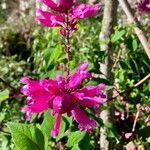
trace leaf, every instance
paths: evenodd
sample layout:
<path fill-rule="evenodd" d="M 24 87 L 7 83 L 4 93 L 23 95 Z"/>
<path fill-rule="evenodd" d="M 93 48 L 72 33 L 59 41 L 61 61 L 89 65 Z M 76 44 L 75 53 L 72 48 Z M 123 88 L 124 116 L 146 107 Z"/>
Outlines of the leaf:
<path fill-rule="evenodd" d="M 75 131 L 77 132 L 72 132 L 69 137 L 67 142 L 67 146 L 70 147 L 74 146 L 74 145 L 79 143 L 79 141 L 80 143 L 82 139 L 83 141 L 83 139 L 86 134 L 85 132 Z"/>
<path fill-rule="evenodd" d="M 55 64 L 62 54 L 63 53 L 62 48 L 63 47 L 59 44 L 54 48 L 50 48 L 46 49 L 45 54 L 45 58 L 44 56 L 45 59 L 47 68 L 49 68 L 49 66 L 55 66 Z"/>
<path fill-rule="evenodd" d="M 133 50 L 136 50 L 138 48 L 138 44 L 136 39 L 135 38 L 132 42 L 132 46 Z"/>
<path fill-rule="evenodd" d="M 72 117 L 68 117 L 65 113 L 63 116 L 63 120 L 67 123 L 66 124 L 68 123 L 68 129 L 70 125 L 71 126 L 73 122 L 73 121 Z"/>
<path fill-rule="evenodd" d="M 108 122 L 104 125 L 107 127 L 108 137 L 111 138 L 117 138 L 118 137 L 118 133 L 116 128 L 115 125 L 109 122 Z"/>
<path fill-rule="evenodd" d="M 90 137 L 88 133 L 86 133 L 83 139 L 80 143 L 79 146 L 81 149 L 82 150 L 82 149 L 87 150 L 89 149 L 90 141 Z"/>
<path fill-rule="evenodd" d="M 0 103 L 1 103 L 9 98 L 9 91 L 7 89 L 1 92 L 0 93 Z"/>
<path fill-rule="evenodd" d="M 120 60 L 119 62 L 122 69 L 125 69 L 123 70 L 129 69 L 129 68 L 128 64 L 124 61 Z"/>
<path fill-rule="evenodd" d="M 81 150 L 78 144 L 75 144 L 72 148 L 71 150 Z"/>
<path fill-rule="evenodd" d="M 6 113 L 2 113 L 1 111 L 0 116 L 0 123 L 5 119 Z"/>
<path fill-rule="evenodd" d="M 145 138 L 149 138 L 150 136 L 150 127 L 148 126 L 149 127 L 145 127 L 139 130 L 138 133 L 141 137 L 142 135 L 143 140 Z"/>
<path fill-rule="evenodd" d="M 19 123 L 7 123 L 8 128 L 9 128 L 12 135 L 13 140 L 18 150 L 45 150 L 44 146 L 45 144 L 44 137 L 41 131 L 36 127 L 32 125 L 28 125 Z"/>
<path fill-rule="evenodd" d="M 122 36 L 127 32 L 124 30 L 120 30 L 122 31 L 116 31 L 114 35 L 112 36 L 111 41 L 113 43 L 114 43 L 122 38 Z"/>
<path fill-rule="evenodd" d="M 54 120 L 55 122 L 55 117 L 51 117 L 50 115 L 50 111 L 46 111 L 44 114 L 44 119 L 41 125 L 41 130 L 45 135 L 46 133 L 46 135 L 49 139 L 51 130 L 53 128 Z"/>
<path fill-rule="evenodd" d="M 0 150 L 8 150 L 9 148 L 8 149 L 9 141 L 6 135 L 0 134 L 0 141 L 1 145 L 0 146 Z"/>

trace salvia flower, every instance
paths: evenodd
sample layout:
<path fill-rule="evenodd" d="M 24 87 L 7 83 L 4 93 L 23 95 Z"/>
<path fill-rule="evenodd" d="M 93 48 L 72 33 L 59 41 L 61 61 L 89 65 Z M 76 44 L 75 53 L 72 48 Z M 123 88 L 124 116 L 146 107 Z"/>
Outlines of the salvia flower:
<path fill-rule="evenodd" d="M 142 13 L 150 13 L 150 0 L 137 0 L 136 4 L 137 10 L 137 12 Z"/>
<path fill-rule="evenodd" d="M 77 30 L 76 25 L 78 20 L 93 16 L 93 15 L 97 14 L 100 9 L 100 5 L 98 4 L 77 4 L 76 0 L 57 0 L 57 3 L 56 3 L 51 0 L 41 0 L 39 1 L 43 3 L 50 9 L 49 11 L 45 11 L 41 9 L 36 8 L 36 20 L 41 24 L 48 27 L 54 27 L 61 26 L 62 28 L 60 31 L 60 32 L 63 36 L 67 35 L 64 33 L 66 30 L 71 31 L 75 31 Z"/>
<path fill-rule="evenodd" d="M 88 108 L 92 108 L 94 109 L 96 113 L 98 113 L 100 108 L 100 105 L 104 103 L 106 99 L 104 92 L 105 85 L 104 84 L 100 84 L 96 86 L 86 86 L 81 88 L 81 84 L 86 78 L 86 80 L 90 79 L 91 75 L 87 70 L 88 64 L 84 62 L 85 63 L 81 63 L 77 70 L 74 74 L 70 75 L 70 74 L 65 77 L 67 78 L 63 78 L 60 74 L 56 76 L 55 80 L 49 79 L 32 80 L 27 77 L 23 77 L 21 80 L 22 83 L 25 84 L 22 88 L 21 91 L 26 97 L 27 95 L 26 105 L 22 108 L 22 112 L 26 113 L 26 120 L 30 120 L 32 112 L 33 113 L 39 113 L 44 111 L 48 109 L 52 109 L 51 114 L 52 116 L 57 115 L 56 121 L 52 130 L 51 135 L 55 138 L 58 134 L 62 116 L 65 112 L 69 117 L 71 115 L 78 124 L 81 131 L 90 131 L 94 128 L 96 127 L 96 121 L 93 119 L 88 117 L 88 116 L 85 110 Z"/>

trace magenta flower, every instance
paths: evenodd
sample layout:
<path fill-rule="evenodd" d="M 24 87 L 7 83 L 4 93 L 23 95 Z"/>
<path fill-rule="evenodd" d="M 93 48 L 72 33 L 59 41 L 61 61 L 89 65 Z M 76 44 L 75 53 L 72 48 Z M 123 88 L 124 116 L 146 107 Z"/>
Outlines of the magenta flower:
<path fill-rule="evenodd" d="M 32 113 L 39 113 L 44 111 L 50 108 L 52 109 L 51 114 L 53 117 L 56 113 L 57 115 L 56 121 L 55 123 L 51 133 L 54 138 L 58 135 L 62 115 L 65 113 L 70 116 L 71 115 L 78 124 L 81 131 L 90 131 L 94 128 L 96 127 L 96 121 L 93 119 L 88 117 L 86 113 L 86 108 L 93 108 L 97 114 L 99 111 L 100 105 L 104 103 L 106 100 L 106 96 L 105 98 L 104 91 L 105 85 L 104 84 L 100 84 L 96 86 L 87 86 L 80 88 L 82 81 L 91 77 L 90 73 L 86 71 L 88 64 L 86 63 L 81 63 L 77 70 L 73 75 L 69 75 L 65 78 L 64 79 L 61 75 L 57 75 L 55 80 L 47 79 L 35 80 L 31 80 L 27 77 L 23 77 L 21 80 L 22 83 L 25 84 L 21 90 L 22 93 L 26 96 L 27 96 L 27 100 L 26 101 L 27 105 L 22 108 L 22 112 L 26 113 L 26 119 L 29 120 Z"/>
<path fill-rule="evenodd" d="M 78 20 L 93 16 L 93 15 L 97 14 L 100 9 L 100 5 L 98 4 L 93 4 L 95 5 L 89 4 L 84 4 L 76 5 L 76 0 L 58 0 L 57 3 L 55 3 L 51 0 L 40 0 L 51 9 L 51 13 L 50 11 L 44 11 L 40 9 L 37 9 L 36 14 L 36 20 L 41 24 L 48 27 L 55 27 L 60 26 L 62 27 L 60 31 L 61 35 L 66 36 L 66 30 L 69 31 L 75 31 L 77 30 L 76 25 Z"/>
<path fill-rule="evenodd" d="M 90 4 L 81 4 L 75 7 L 74 8 L 70 13 L 70 15 L 69 13 L 70 17 L 77 19 L 83 19 L 91 16 L 95 14 L 99 11 L 100 7 L 99 4 L 92 5 Z"/>
<path fill-rule="evenodd" d="M 49 12 L 45 11 L 40 10 L 42 9 L 37 9 L 36 12 L 37 16 L 37 20 L 45 26 L 50 27 L 62 26 L 64 21 L 63 20 L 62 16 L 58 14 L 53 14 Z"/>
<path fill-rule="evenodd" d="M 137 11 L 140 13 L 150 13 L 150 0 L 137 0 L 136 4 L 137 6 Z"/>
<path fill-rule="evenodd" d="M 71 8 L 74 4 L 76 1 L 77 0 L 57 0 L 57 3 L 53 2 L 53 0 L 40 0 L 51 9 L 57 12 L 62 13 L 67 13 L 70 8 L 71 10 Z"/>

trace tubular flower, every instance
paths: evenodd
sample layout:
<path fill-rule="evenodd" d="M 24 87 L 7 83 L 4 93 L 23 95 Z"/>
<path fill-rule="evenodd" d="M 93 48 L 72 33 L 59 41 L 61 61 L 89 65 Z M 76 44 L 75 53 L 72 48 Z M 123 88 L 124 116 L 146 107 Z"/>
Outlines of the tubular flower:
<path fill-rule="evenodd" d="M 68 10 L 72 8 L 72 7 L 76 1 L 74 0 L 57 0 L 57 3 L 53 2 L 53 0 L 40 0 L 51 9 L 57 12 L 62 13 L 67 13 Z"/>
<path fill-rule="evenodd" d="M 72 18 L 81 19 L 85 18 L 90 17 L 93 15 L 94 15 L 98 12 L 100 8 L 99 4 L 92 5 L 90 4 L 81 4 L 75 7 L 74 8 L 70 13 L 70 15 Z"/>
<path fill-rule="evenodd" d="M 55 80 L 47 79 L 35 80 L 31 80 L 27 77 L 23 77 L 21 80 L 22 83 L 25 84 L 21 90 L 22 93 L 26 96 L 27 96 L 26 105 L 22 108 L 22 112 L 26 113 L 26 119 L 29 120 L 32 113 L 39 113 L 44 111 L 48 109 L 52 109 L 51 114 L 53 117 L 56 113 L 57 115 L 56 121 L 52 130 L 51 133 L 52 136 L 55 137 L 58 135 L 62 115 L 65 113 L 70 116 L 71 115 L 78 124 L 78 128 L 79 127 L 81 131 L 90 131 L 94 128 L 96 127 L 96 121 L 93 119 L 88 117 L 85 110 L 87 108 L 92 108 L 94 109 L 96 113 L 98 113 L 100 105 L 104 103 L 106 99 L 104 92 L 105 85 L 104 84 L 100 84 L 96 86 L 87 86 L 80 88 L 82 81 L 91 77 L 90 73 L 86 71 L 88 64 L 86 63 L 81 63 L 77 70 L 74 74 L 70 75 L 68 75 L 64 78 L 60 75 L 56 76 Z"/>
<path fill-rule="evenodd" d="M 62 26 L 63 24 L 63 19 L 61 15 L 57 14 L 53 14 L 49 12 L 45 11 L 40 10 L 42 9 L 37 9 L 36 11 L 37 17 L 36 18 L 39 22 L 45 26 L 50 27 Z"/>
<path fill-rule="evenodd" d="M 75 31 L 77 30 L 76 25 L 78 20 L 93 16 L 94 15 L 100 10 L 100 5 L 98 4 L 82 4 L 76 5 L 76 0 L 57 0 L 57 3 L 56 3 L 51 0 L 39 0 L 43 3 L 49 8 L 50 8 L 50 11 L 44 11 L 40 9 L 37 9 L 36 14 L 36 20 L 41 24 L 48 27 L 55 27 L 60 26 L 62 27 L 60 31 L 61 35 L 65 36 L 65 33 L 64 33 L 66 29 L 71 31 Z"/>
<path fill-rule="evenodd" d="M 137 11 L 140 13 L 150 13 L 150 0 L 137 0 L 136 4 L 137 6 Z"/>

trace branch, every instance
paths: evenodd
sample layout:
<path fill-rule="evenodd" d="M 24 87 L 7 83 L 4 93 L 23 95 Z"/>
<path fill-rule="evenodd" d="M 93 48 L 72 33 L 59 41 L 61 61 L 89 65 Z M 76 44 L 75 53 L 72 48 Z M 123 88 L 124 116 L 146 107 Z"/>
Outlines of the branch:
<path fill-rule="evenodd" d="M 139 40 L 141 43 L 149 59 L 150 59 L 150 48 L 149 48 L 147 39 L 144 33 L 140 28 L 140 24 L 139 22 L 135 17 L 132 12 L 132 10 L 127 0 L 118 0 L 123 10 L 127 16 L 129 21 L 130 21 L 130 22 L 135 24 L 135 28 L 134 29 L 135 33 L 139 39 Z"/>
<path fill-rule="evenodd" d="M 133 127 L 132 128 L 132 132 L 136 131 L 135 130 L 136 125 L 138 118 L 140 114 L 140 107 L 139 107 L 136 114 L 134 121 Z"/>
<path fill-rule="evenodd" d="M 143 83 L 150 78 L 150 74 L 148 74 L 148 75 L 144 77 L 144 78 L 134 85 L 134 87 L 138 87 L 139 86 Z"/>

